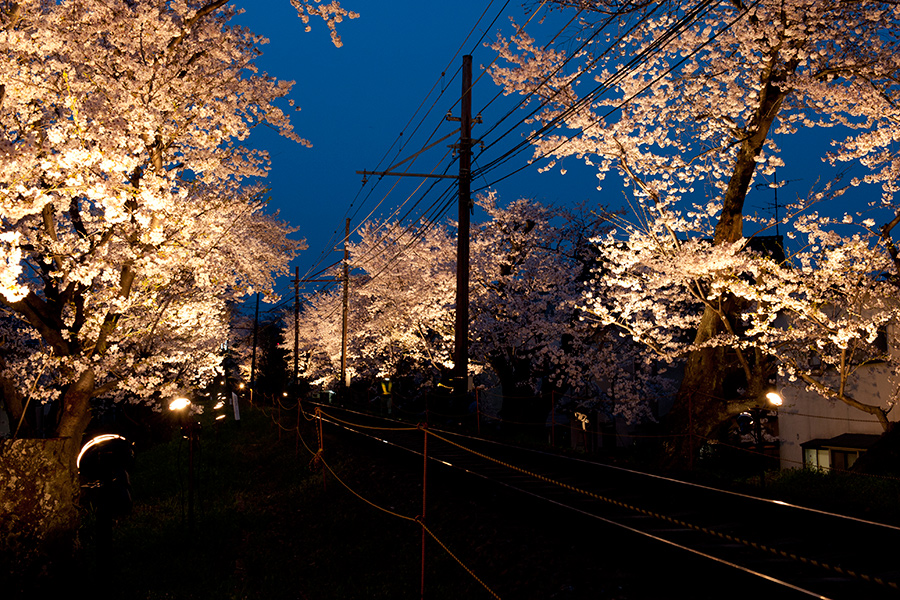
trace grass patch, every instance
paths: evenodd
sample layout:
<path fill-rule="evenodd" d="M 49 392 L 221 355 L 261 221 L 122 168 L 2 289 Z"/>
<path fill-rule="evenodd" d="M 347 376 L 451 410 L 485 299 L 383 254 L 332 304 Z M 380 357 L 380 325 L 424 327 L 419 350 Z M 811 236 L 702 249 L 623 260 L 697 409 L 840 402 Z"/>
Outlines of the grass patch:
<path fill-rule="evenodd" d="M 825 471 L 814 469 L 788 469 L 768 474 L 766 492 L 788 502 L 886 523 L 900 524 L 897 508 L 900 503 L 900 479 L 847 472 Z"/>

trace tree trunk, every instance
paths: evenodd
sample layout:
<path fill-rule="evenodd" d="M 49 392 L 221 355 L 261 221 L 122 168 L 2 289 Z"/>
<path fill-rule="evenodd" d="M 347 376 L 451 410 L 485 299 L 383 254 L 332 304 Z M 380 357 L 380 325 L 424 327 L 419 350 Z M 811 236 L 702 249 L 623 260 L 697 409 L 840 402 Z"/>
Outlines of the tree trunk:
<path fill-rule="evenodd" d="M 728 403 L 722 386 L 729 369 L 735 368 L 724 360 L 724 350 L 701 348 L 692 352 L 688 360 L 683 381 L 670 414 L 665 417 L 668 432 L 672 436 L 666 446 L 666 460 L 673 466 L 686 468 L 691 467 L 700 442 L 718 428 L 723 418 L 729 416 Z M 722 199 L 722 212 L 714 234 L 713 245 L 733 243 L 742 237 L 743 206 L 752 177 L 757 165 L 756 161 L 764 145 L 775 119 L 788 92 L 780 87 L 786 71 L 778 68 L 778 56 L 774 55 L 764 76 L 765 82 L 755 114 L 745 129 L 746 133 L 736 157 L 730 180 Z M 723 328 L 720 318 L 711 308 L 706 307 L 693 345 L 699 346 L 721 332 Z M 734 301 L 726 298 L 724 316 L 731 318 L 735 305 Z M 787 65 L 787 71 L 795 67 Z"/>
<path fill-rule="evenodd" d="M 724 399 L 725 361 L 725 351 L 721 348 L 704 348 L 691 353 L 686 364 L 684 377 L 672 409 L 665 417 L 666 430 L 668 437 L 665 446 L 665 458 L 668 465 L 680 468 L 691 468 L 702 444 L 714 435 L 719 425 L 728 412 L 728 402 Z"/>
<path fill-rule="evenodd" d="M 63 407 L 55 438 L 0 440 L 0 565 L 10 567 L 8 576 L 19 582 L 31 577 L 51 574 L 68 563 L 74 550 L 79 522 L 78 505 L 80 489 L 76 461 L 81 447 L 82 437 L 90 419 L 90 399 L 93 393 L 95 377 L 92 371 L 86 370 L 62 397 Z"/>
<path fill-rule="evenodd" d="M 73 551 L 79 519 L 77 505 L 79 488 L 76 471 L 73 467 L 69 440 L 60 438 L 38 439 L 0 440 L 0 566 L 0 574 L 12 579 L 14 586 L 34 577 L 49 574 L 62 567 Z"/>

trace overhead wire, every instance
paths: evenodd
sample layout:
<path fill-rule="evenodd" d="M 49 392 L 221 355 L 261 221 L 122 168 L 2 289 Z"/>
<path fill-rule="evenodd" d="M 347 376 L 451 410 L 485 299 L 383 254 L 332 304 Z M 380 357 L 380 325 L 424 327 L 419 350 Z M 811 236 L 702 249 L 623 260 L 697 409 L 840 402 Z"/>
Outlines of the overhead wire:
<path fill-rule="evenodd" d="M 499 119 L 485 132 L 484 136 L 489 135 L 505 121 L 522 108 L 554 77 L 585 49 L 595 38 L 601 34 L 614 19 L 623 13 L 612 13 L 601 26 L 594 28 L 594 33 L 583 40 L 580 46 L 573 51 L 568 53 L 567 58 L 548 74 L 542 78 L 541 82 L 527 94 L 523 94 L 518 103 L 510 108 L 503 117 Z M 515 131 L 543 108 L 566 87 L 562 86 L 546 97 L 541 100 L 538 107 L 525 116 L 521 118 L 503 134 L 497 139 L 499 140 Z M 605 51 L 599 54 L 565 84 L 570 85 L 587 69 L 597 62 L 630 34 L 642 21 L 638 21 L 633 26 L 622 33 L 614 44 L 610 44 Z M 553 44 L 558 37 L 571 25 L 581 11 L 580 11 L 556 33 L 548 44 Z M 504 91 L 500 90 L 481 108 L 482 112 L 488 108 L 499 98 L 504 95 Z M 656 10 L 657 6 L 649 14 Z"/>
<path fill-rule="evenodd" d="M 603 115 L 593 120 L 592 124 L 582 128 L 582 131 L 599 123 L 615 112 L 621 109 L 636 97 L 654 85 L 661 79 L 679 67 L 690 58 L 698 53 L 705 47 L 729 29 L 761 1 L 756 0 L 747 6 L 733 19 L 724 27 L 716 32 L 691 52 L 676 62 L 664 72 L 645 85 L 631 96 L 625 99 Z M 558 144 L 551 149 L 542 153 L 522 166 L 503 176 L 495 179 L 481 188 L 475 189 L 476 192 L 490 187 L 501 181 L 510 177 L 533 165 L 536 161 L 541 160 L 551 155 L 575 137 L 577 132 L 567 136 Z M 503 162 L 508 162 L 513 153 L 518 154 L 522 150 L 516 150 L 515 152 L 511 151 L 482 168 L 477 174 L 473 172 L 473 176 L 483 177 L 488 172 L 496 168 Z"/>
<path fill-rule="evenodd" d="M 631 60 L 630 64 L 633 68 L 637 68 L 633 65 L 640 65 L 647 61 L 651 51 L 658 47 L 661 48 L 693 21 L 697 19 L 703 8 L 711 4 L 711 0 L 704 0 L 693 9 L 686 14 L 676 28 L 672 28 L 663 36 L 654 42 L 645 52 L 640 54 Z M 584 40 L 578 50 L 570 55 L 568 59 L 562 64 L 557 66 L 554 72 L 544 77 L 542 82 L 531 91 L 528 96 L 532 96 L 552 78 L 559 70 L 563 68 L 565 64 L 598 35 L 602 32 L 605 28 L 618 14 L 614 14 L 609 16 L 603 26 L 599 28 L 589 37 Z M 484 177 L 484 174 L 495 168 L 492 162 L 485 166 L 477 169 L 475 173 L 473 173 L 473 177 L 479 176 Z M 577 17 L 577 15 L 575 15 L 561 28 L 553 38 L 555 41 Z M 639 25 L 640 22 L 633 25 L 633 27 L 622 34 L 616 43 L 618 43 L 625 39 L 630 32 Z M 524 119 L 511 128 L 496 141 L 491 144 L 492 146 L 524 122 Z M 534 141 L 530 139 L 520 143 L 516 148 L 525 147 Z M 536 10 L 525 24 L 517 30 L 522 31 L 525 26 L 531 21 L 537 13 Z M 541 106 L 546 104 L 560 90 L 558 90 L 549 98 L 545 99 Z M 478 190 L 485 189 L 493 184 L 487 184 Z M 441 212 L 442 215 L 450 207 L 446 207 Z M 515 109 L 506 114 L 505 120 Z M 641 22 L 646 19 L 649 15 L 644 15 Z M 520 107 L 525 102 L 524 98 L 519 104 Z M 599 56 L 591 62 L 596 62 L 600 58 Z M 539 10 L 545 3 L 543 1 L 538 9 Z M 599 86 L 595 89 L 603 89 L 603 86 Z M 380 272 L 383 272 L 387 267 L 383 267 Z M 479 44 L 484 37 L 484 34 L 479 41 Z M 532 114 L 541 108 L 539 106 Z M 585 103 L 585 99 L 582 99 L 581 103 Z M 496 128 L 496 124 L 490 131 Z M 620 77 L 625 77 L 623 73 Z M 497 60 L 496 57 L 492 63 Z M 575 110 L 575 108 L 571 108 L 570 110 Z M 575 79 L 573 78 L 569 83 Z M 593 94 L 588 96 L 593 96 Z M 526 119 L 530 117 L 525 117 Z"/>
<path fill-rule="evenodd" d="M 654 55 L 659 53 L 678 35 L 700 18 L 709 7 L 713 4 L 713 0 L 702 0 L 698 5 L 686 13 L 662 35 L 633 57 L 622 68 L 618 69 L 579 100 L 575 102 L 500 156 L 492 160 L 481 168 L 479 175 L 484 175 L 513 158 L 555 129 L 571 115 L 581 110 L 598 96 L 612 89 L 615 84 L 644 66 Z M 602 117 L 595 120 L 591 126 L 600 122 L 614 112 L 620 109 L 698 52 L 741 17 L 738 17 L 708 40 L 630 97 L 624 100 Z M 577 133 L 571 135 L 553 149 L 530 161 L 525 165 L 502 178 L 495 180 L 491 185 L 527 168 L 536 161 L 546 157 L 575 137 Z M 479 155 L 483 154 L 540 110 L 542 106 L 538 108 L 483 149 Z M 629 31 L 620 36 L 616 43 L 621 43 L 639 23 L 636 23 Z"/>
<path fill-rule="evenodd" d="M 394 239 L 403 240 L 403 233 L 410 233 L 410 240 L 405 243 L 390 256 L 384 260 L 382 266 L 364 281 L 354 287 L 365 287 L 388 270 L 395 261 L 423 238 L 426 233 L 436 226 L 438 221 L 449 209 L 453 204 L 455 198 L 446 199 L 453 190 L 452 184 L 432 204 L 428 210 L 435 211 L 432 217 L 423 217 L 421 226 L 414 233 L 411 226 Z M 336 306 L 321 320 L 326 321 L 332 319 L 342 307 Z M 370 255 L 369 262 L 382 255 L 373 251 Z M 435 187 L 440 180 L 435 179 L 426 195 Z M 368 263 L 354 262 L 354 266 L 358 268 Z M 445 168 L 444 174 L 451 167 L 452 163 Z"/>
<path fill-rule="evenodd" d="M 599 94 L 611 88 L 613 84 L 640 68 L 649 61 L 652 56 L 661 51 L 677 35 L 703 16 L 705 10 L 712 4 L 711 0 L 704 0 L 683 16 L 678 22 L 646 49 L 631 60 L 625 69 L 620 69 L 612 76 L 593 89 L 589 94 L 535 133 L 539 136 L 543 136 L 566 117 L 581 107 Z M 410 239 L 393 256 L 384 261 L 382 265 L 363 285 L 367 285 L 390 268 L 391 264 L 425 235 L 446 213 L 452 205 L 453 199 L 447 199 L 452 189 L 452 185 L 438 197 L 425 212 L 423 217 L 405 227 L 396 238 L 399 240 L 409 233 Z M 616 110 L 620 109 L 637 96 L 642 93 L 697 53 L 732 26 L 760 1 L 756 0 L 727 25 L 716 33 L 686 56 L 630 97 L 626 99 L 597 121 L 601 120 Z M 499 158 L 493 160 L 484 166 L 477 166 L 472 176 L 487 180 L 485 175 L 510 160 L 517 154 L 521 153 L 521 148 L 531 144 L 537 138 L 533 133 L 528 140 L 522 142 Z M 476 192 L 487 188 L 531 166 L 535 160 L 531 160 L 520 168 L 475 190 Z M 405 214 L 405 219 L 436 186 L 439 180 L 436 180 Z M 523 123 L 523 119 L 504 133 L 490 145 L 494 145 L 500 140 Z M 552 150 L 543 154 L 539 159 L 547 156 L 573 138 L 574 133 Z M 554 40 L 573 22 L 574 17 L 554 36 Z M 544 78 L 543 82 L 530 93 L 533 94 L 548 81 L 553 75 Z M 397 231 L 403 218 L 389 228 L 389 232 Z M 361 266 L 375 259 L 367 256 L 365 263 L 356 262 L 354 266 Z M 325 319 L 333 318 L 339 309 L 335 308 Z M 596 36 L 596 33 L 583 43 L 582 47 Z M 625 38 L 624 34 L 615 43 L 621 43 Z M 414 191 L 401 207 L 416 193 Z M 604 28 L 610 22 L 611 16 L 603 26 Z M 428 210 L 434 210 L 433 214 L 429 216 Z M 422 189 L 422 183 L 415 190 Z M 642 21 L 649 16 L 644 14 Z M 569 61 L 577 52 L 570 55 Z M 444 173 L 450 168 L 449 164 Z M 559 66 L 555 72 L 563 67 Z M 483 150 L 478 156 L 483 155 Z M 477 155 L 472 161 L 477 160 Z M 429 140 L 433 138 L 434 132 Z"/>
<path fill-rule="evenodd" d="M 525 24 L 517 28 L 518 31 L 522 31 L 531 21 L 539 12 L 542 7 L 546 4 L 546 0 L 544 0 L 538 8 L 534 11 Z M 578 16 L 578 14 L 576 14 L 562 27 L 552 39 L 550 43 L 556 40 L 571 24 Z M 506 2 L 500 12 L 496 15 L 491 24 L 491 26 L 495 23 L 510 2 Z M 589 38 L 583 42 L 581 48 L 582 48 L 601 32 L 601 30 L 598 30 Z M 553 75 L 552 73 L 546 77 L 542 83 L 538 88 L 544 85 Z M 486 30 L 476 44 L 476 46 L 481 44 L 486 34 Z M 446 206 L 439 212 L 442 216 L 450 208 Z M 474 87 L 475 83 L 488 71 L 485 69 L 479 77 L 472 85 Z M 497 95 L 485 106 L 489 106 L 491 102 L 501 95 L 503 94 L 501 93 Z M 515 112 L 516 108 L 513 108 L 507 115 L 504 119 Z M 499 52 L 492 62 L 491 65 L 499 58 L 500 54 Z M 559 65 L 557 70 L 561 69 L 565 65 Z M 536 93 L 537 89 L 532 90 L 531 94 Z M 491 130 L 491 131 L 498 126 L 496 124 Z M 521 100 L 520 105 L 526 100 Z M 455 107 L 458 102 L 453 105 Z M 413 206 L 417 206 L 418 202 Z M 570 57 L 567 61 L 572 59 Z M 610 21 L 611 19 L 614 17 L 610 17 Z M 488 69 L 491 67 L 489 65 Z M 409 211 L 406 213 L 409 214 Z"/>
<path fill-rule="evenodd" d="M 391 263 L 424 237 L 448 211 L 453 204 L 453 198 L 447 199 L 448 195 L 452 191 L 452 187 L 445 190 L 423 213 L 422 217 L 407 226 L 396 235 L 396 239 L 402 240 L 407 234 L 411 235 L 409 241 L 403 244 L 391 257 L 384 261 L 382 266 L 361 285 L 367 285 L 390 268 Z M 434 181 L 429 188 L 406 212 L 401 218 L 390 227 L 386 236 L 393 234 L 420 203 L 436 186 L 438 181 Z M 354 258 L 354 269 L 363 267 L 378 255 L 371 252 L 369 254 Z M 537 10 L 534 11 L 525 24 L 519 27 L 517 31 L 522 31 L 545 5 L 547 0 L 543 0 Z M 424 185 L 424 181 L 414 191 L 391 215 L 396 215 L 402 207 L 406 205 L 412 197 Z M 491 28 L 503 13 L 510 2 L 507 1 L 491 22 Z M 554 41 L 578 16 L 574 15 L 554 37 Z M 332 319 L 340 308 L 336 306 L 324 319 Z M 476 47 L 480 45 L 487 33 L 487 28 L 476 43 Z M 428 142 L 433 138 L 439 126 L 429 135 Z M 483 18 L 492 3 L 489 3 L 488 7 L 482 14 L 478 22 Z M 325 293 L 332 286 L 326 285 L 321 292 Z M 484 71 L 472 85 L 473 87 L 483 75 Z M 450 112 L 459 103 L 458 99 L 451 108 Z M 363 224 L 359 224 L 354 230 L 356 233 Z M 491 65 L 500 57 L 498 52 Z M 443 174 L 445 174 L 451 165 L 448 165 Z M 435 211 L 430 217 L 429 214 L 431 210 Z M 459 49 L 453 59 L 459 55 Z M 466 39 L 472 36 L 470 32 Z M 397 187 L 395 183 L 391 190 Z M 374 208 L 369 217 L 374 213 Z"/>
<path fill-rule="evenodd" d="M 421 110 L 428 98 L 433 92 L 438 83 L 442 80 L 446 70 L 442 74 L 441 78 L 437 80 L 407 123 L 406 127 L 402 130 L 400 134 L 379 162 L 379 166 L 382 164 L 392 148 L 396 145 L 417 115 Z M 435 99 L 431 105 L 417 125 L 413 132 L 413 136 L 408 136 L 400 146 L 397 153 L 399 155 L 409 142 L 430 114 L 446 90 L 445 87 Z M 452 64 L 456 59 L 467 41 L 486 15 L 493 3 L 493 0 L 491 0 L 463 42 L 451 60 L 450 64 Z M 318 260 L 314 263 L 304 275 L 304 279 L 310 278 L 312 272 L 321 265 L 327 252 L 327 248 L 331 247 L 336 238 L 336 229 L 335 233 L 329 241 L 326 248 L 320 256 Z M 488 27 L 483 32 L 480 38 L 476 43 L 476 47 L 481 44 L 485 37 L 489 28 L 495 23 L 503 13 L 510 2 L 508 0 L 496 14 Z M 387 197 L 396 188 L 397 184 L 395 181 L 395 183 L 384 197 L 369 214 L 366 220 L 367 221 L 381 205 Z M 521 31 L 538 13 L 541 8 L 545 5 L 547 0 L 543 0 L 537 10 L 536 9 L 523 26 L 519 27 L 518 30 Z M 405 201 L 394 210 L 393 214 L 396 215 L 410 200 L 415 195 L 415 191 L 409 195 Z M 491 171 L 494 166 L 490 164 L 478 169 L 479 173 L 483 178 L 485 172 Z M 577 13 L 554 37 L 554 41 L 577 17 Z M 418 206 L 421 201 L 421 198 L 414 203 L 411 209 L 406 212 L 404 218 L 410 215 L 414 209 Z M 441 125 L 439 123 L 432 132 L 427 141 L 426 144 L 431 141 Z M 354 213 L 354 216 L 358 215 L 365 201 L 359 205 Z M 443 207 L 445 208 L 437 213 L 442 216 L 449 207 Z M 356 233 L 362 225 L 362 222 L 354 228 L 353 232 Z M 393 229 L 395 229 L 402 222 L 402 218 L 398 223 L 394 224 Z M 491 64 L 493 64 L 499 58 L 499 54 L 495 57 Z M 376 186 L 373 186 L 370 190 L 368 198 L 374 190 Z M 458 70 L 451 79 L 451 82 L 459 72 Z M 459 103 L 458 99 L 453 105 L 454 107 Z M 479 77 L 476 82 L 484 75 L 485 71 Z M 421 183 L 416 189 L 416 190 L 421 189 Z M 348 242 L 345 235 L 344 244 Z M 353 202 L 359 197 L 359 192 Z M 404 232 L 409 231 L 409 226 Z M 491 130 L 495 129 L 497 125 L 495 125 Z M 346 214 L 349 214 L 349 207 L 348 210 Z M 489 184 L 484 187 L 487 187 L 491 184 Z M 430 187 L 433 188 L 434 184 Z M 514 126 L 510 131 L 514 129 Z"/>
<path fill-rule="evenodd" d="M 510 0 L 507 0 L 496 14 L 489 25 L 483 31 L 481 36 L 475 44 L 474 48 L 480 46 L 484 39 L 487 34 L 488 30 L 493 27 L 493 26 L 502 15 L 504 13 L 510 2 Z M 453 58 L 451 62 L 456 60 L 462 48 L 471 36 L 475 29 L 487 13 L 494 1 L 492 0 L 484 10 L 473 28 L 467 36 L 463 43 L 457 51 Z M 539 12 L 544 6 L 548 0 L 543 0 L 539 6 L 532 14 L 526 22 L 520 29 L 524 28 Z M 406 214 L 400 219 L 398 221 L 392 229 L 392 230 L 396 229 L 396 225 L 402 222 L 408 216 L 409 216 L 413 209 L 415 209 L 421 201 L 422 198 L 412 205 L 414 206 L 409 210 L 407 210 Z M 406 204 L 415 193 L 417 191 L 421 188 L 423 184 L 420 184 L 412 194 L 393 212 L 391 216 L 398 214 L 400 209 Z M 432 219 L 439 218 L 449 210 L 449 206 L 445 206 L 437 213 L 436 217 L 432 217 Z M 427 224 L 430 219 L 427 218 L 423 219 L 426 223 L 425 232 L 433 226 L 433 221 L 431 224 Z M 454 103 L 449 109 L 448 114 L 459 104 L 458 98 Z M 429 136 L 428 141 L 432 140 L 437 130 L 433 131 L 431 136 Z M 473 88 L 474 86 L 483 74 L 471 84 Z M 401 235 L 410 231 L 409 227 L 401 233 Z M 498 55 L 491 64 L 497 60 Z M 356 228 L 358 232 L 358 230 L 361 225 Z M 422 236 L 418 236 L 420 240 Z M 371 212 L 369 216 L 373 215 Z M 433 188 L 434 184 L 430 187 Z"/>
<path fill-rule="evenodd" d="M 433 92 L 438 83 L 442 81 L 444 76 L 451 65 L 455 62 L 463 48 L 489 11 L 495 0 L 490 1 L 459 47 L 449 63 L 447 68 L 443 71 L 441 76 L 432 87 L 415 112 L 398 138 L 392 145 L 391 148 L 395 146 L 405 130 L 408 129 L 414 118 L 421 110 L 428 98 Z M 421 119 L 411 135 L 405 138 L 404 142 L 398 149 L 397 154 L 398 158 L 400 154 L 434 109 L 440 99 L 446 91 L 447 88 L 443 88 Z M 445 207 L 439 211 L 432 217 L 428 217 L 428 209 L 423 213 L 423 217 L 419 219 L 413 224 L 407 226 L 401 234 L 401 236 L 417 226 L 418 223 L 424 223 L 425 232 L 432 226 L 427 222 L 431 219 L 439 218 L 445 214 L 449 207 Z M 370 214 L 352 229 L 351 234 L 357 233 L 364 223 L 368 221 L 398 185 L 397 181 L 379 202 L 369 213 Z M 489 26 L 485 28 L 480 38 L 476 43 L 476 46 L 480 45 L 486 35 L 489 28 L 493 26 L 506 9 L 510 2 L 507 0 L 494 17 Z M 397 222 L 392 225 L 390 231 L 392 232 L 398 228 L 405 218 L 409 217 L 425 197 L 423 194 L 406 212 Z M 392 212 L 391 216 L 396 215 L 409 203 L 416 193 L 424 185 L 424 181 Z M 425 142 L 424 147 L 427 147 L 436 134 L 444 120 L 442 120 L 435 127 Z M 318 267 L 321 263 L 324 257 L 325 251 L 322 255 L 312 268 Z M 366 200 L 364 200 L 358 207 L 353 217 L 357 216 Z M 390 148 L 379 162 L 379 167 L 384 161 L 384 160 L 390 152 Z M 461 68 L 454 73 L 450 80 L 452 82 L 460 72 Z M 335 240 L 334 234 L 326 246 L 330 247 Z M 450 112 L 459 103 L 458 99 L 451 107 Z M 348 244 L 348 236 L 344 236 L 343 243 Z M 374 185 L 370 190 L 368 198 L 376 187 Z M 431 184 L 429 190 L 433 189 L 435 184 Z M 543 0 L 541 7 L 545 4 L 547 0 Z M 433 206 L 441 200 L 440 199 L 431 205 Z M 309 277 L 308 273 L 304 277 Z M 383 176 L 378 179 L 379 182 Z M 348 208 L 347 214 L 350 213 Z M 420 151 L 416 156 L 422 152 Z"/>
<path fill-rule="evenodd" d="M 456 60 L 463 48 L 466 44 L 494 3 L 495 0 L 490 0 L 484 10 L 474 24 L 440 76 L 432 86 L 410 118 L 404 128 L 382 157 L 375 170 L 377 170 L 400 140 L 404 140 L 397 150 L 397 157 L 404 150 L 424 123 L 446 91 L 447 87 L 442 88 L 409 136 L 403 138 L 404 133 L 410 126 L 438 85 L 442 82 L 445 75 Z M 330 248 L 340 243 L 340 239 L 336 237 L 337 229 L 329 240 L 319 259 L 311 269 L 317 268 Z M 355 219 L 364 204 L 374 191 L 377 184 L 372 187 L 364 200 L 359 205 L 356 210 L 350 218 Z M 432 132 L 423 146 L 427 146 L 433 138 L 440 126 L 440 122 Z M 345 214 L 345 219 L 359 196 L 361 189 L 354 198 Z M 457 69 L 449 81 L 451 82 L 458 76 L 460 69 Z M 356 233 L 361 225 L 361 223 L 355 227 L 351 233 Z M 391 191 L 396 188 L 397 182 L 391 187 Z M 508 0 L 501 11 L 509 4 Z M 493 24 L 499 16 L 499 13 L 494 19 Z M 374 213 L 376 207 L 370 214 Z M 346 244 L 347 240 L 342 240 Z"/>
<path fill-rule="evenodd" d="M 711 3 L 711 0 L 705 0 L 696 7 L 687 13 L 677 25 L 671 29 L 647 49 L 629 62 L 630 71 L 624 72 L 622 70 L 616 71 L 619 78 L 624 77 L 626 73 L 631 71 L 637 68 L 647 61 L 651 53 L 665 46 L 669 41 L 697 18 L 703 8 Z M 473 177 L 480 177 L 486 180 L 485 174 L 491 171 L 509 160 L 514 156 L 519 153 L 536 139 L 534 134 L 528 139 L 519 143 L 517 146 L 500 157 L 483 166 L 479 166 L 473 174 Z M 418 227 L 421 233 L 412 236 L 413 243 L 416 239 L 421 239 L 424 234 L 435 224 L 435 220 L 443 216 L 451 206 L 451 202 L 445 202 L 433 217 L 420 219 L 407 227 L 396 237 L 401 240 L 404 235 L 412 232 L 414 228 Z M 611 82 L 605 82 L 597 87 L 585 98 L 558 117 L 549 124 L 546 125 L 536 133 L 542 135 L 554 125 L 560 122 L 566 115 L 570 114 L 601 91 L 607 89 L 612 85 Z M 579 51 L 594 39 L 611 21 L 617 15 L 611 15 L 603 26 L 594 32 L 594 34 L 582 42 Z M 564 65 L 558 65 L 556 70 L 552 73 L 544 78 L 540 85 L 531 91 L 529 95 L 533 95 L 551 79 L 556 72 L 563 68 Z M 495 141 L 491 143 L 491 146 L 495 145 L 501 139 L 513 131 L 525 121 L 523 120 L 511 127 Z M 577 15 L 566 23 L 552 39 L 556 40 L 574 20 Z M 364 266 L 365 263 L 370 262 L 370 258 L 364 255 L 362 263 L 358 259 L 354 263 L 354 267 Z M 392 214 L 397 215 L 399 211 L 415 194 L 415 190 Z M 389 268 L 389 260 L 375 275 L 369 278 L 370 282 L 375 276 L 379 275 Z M 402 219 L 391 225 L 388 233 L 392 233 L 398 229 Z M 405 213 L 404 218 L 408 216 L 419 204 L 424 196 L 413 204 L 412 208 Z M 432 205 L 432 207 L 438 206 L 447 193 L 446 190 Z M 393 260 L 400 256 L 403 251 L 411 247 L 412 242 L 405 245 L 401 251 L 394 255 Z M 508 4 L 507 2 L 491 23 L 494 23 Z M 487 184 L 475 191 L 488 188 L 499 180 Z M 626 31 L 619 39 L 616 43 L 621 42 L 627 35 Z M 534 12 L 526 23 L 526 25 L 532 20 L 538 11 Z M 570 55 L 566 62 L 574 56 L 578 54 L 578 50 Z M 483 34 L 477 43 L 480 44 L 486 34 Z M 516 109 L 514 109 L 503 118 L 506 119 Z M 422 188 L 423 183 L 416 187 L 416 191 Z M 525 166 L 513 172 L 518 172 L 530 165 Z M 524 98 L 519 104 L 520 107 L 525 102 Z M 497 128 L 497 124 L 489 130 L 492 131 Z M 434 183 L 430 186 L 429 191 L 435 187 Z M 484 153 L 488 148 L 486 147 L 478 156 Z M 428 141 L 433 138 L 434 132 L 433 132 Z M 549 101 L 549 98 L 544 100 L 544 104 Z M 354 230 L 358 231 L 361 224 Z M 426 115 L 431 113 L 431 107 Z M 541 2 L 541 7 L 546 3 Z M 518 29 L 521 31 L 524 25 Z M 495 58 L 492 64 L 498 59 Z M 646 14 L 643 19 L 647 18 Z M 396 187 L 396 183 L 392 188 Z M 634 27 L 638 26 L 635 23 Z M 550 98 L 554 97 L 551 94 Z"/>

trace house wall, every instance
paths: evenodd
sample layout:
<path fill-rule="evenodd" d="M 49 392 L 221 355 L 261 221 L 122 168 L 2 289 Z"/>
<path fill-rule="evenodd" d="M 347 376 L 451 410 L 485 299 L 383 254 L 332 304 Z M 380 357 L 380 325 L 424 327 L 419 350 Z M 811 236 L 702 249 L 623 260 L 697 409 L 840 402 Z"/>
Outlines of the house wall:
<path fill-rule="evenodd" d="M 845 433 L 883 434 L 883 430 L 876 418 L 839 401 L 829 400 L 805 389 L 805 384 L 798 382 L 785 384 L 779 382 L 784 404 L 778 411 L 781 468 L 801 468 L 803 464 L 803 454 L 800 444 L 818 438 L 832 438 Z M 866 404 L 886 405 L 891 395 L 891 385 L 885 368 L 877 364 L 860 368 L 847 390 L 848 395 Z M 889 416 L 894 421 L 900 418 L 900 409 L 891 412 Z"/>

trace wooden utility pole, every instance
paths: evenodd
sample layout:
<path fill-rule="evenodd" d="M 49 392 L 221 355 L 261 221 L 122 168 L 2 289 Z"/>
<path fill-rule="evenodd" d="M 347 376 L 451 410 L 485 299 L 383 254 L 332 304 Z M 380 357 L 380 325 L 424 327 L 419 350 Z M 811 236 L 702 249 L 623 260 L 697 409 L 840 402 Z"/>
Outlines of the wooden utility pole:
<path fill-rule="evenodd" d="M 470 196 L 471 182 L 471 134 L 472 126 L 471 107 L 472 55 L 463 55 L 459 155 L 459 172 L 457 272 L 455 339 L 455 364 L 454 395 L 457 402 L 463 403 L 468 390 L 468 331 L 469 309 L 469 258 L 470 250 L 469 239 L 471 200 Z"/>
<path fill-rule="evenodd" d="M 453 387 L 455 400 L 462 403 L 468 391 L 468 340 L 469 296 L 469 239 L 471 200 L 471 150 L 473 143 L 471 135 L 473 122 L 481 122 L 479 117 L 473 119 L 471 115 L 472 59 L 471 55 L 463 56 L 462 76 L 461 117 L 453 117 L 448 115 L 447 120 L 460 122 L 460 139 L 457 147 L 459 152 L 459 176 L 398 172 L 393 170 L 446 139 L 452 134 L 444 137 L 411 156 L 401 161 L 384 171 L 356 171 L 364 176 L 370 175 L 387 176 L 443 178 L 458 178 L 459 194 L 456 309 Z"/>
<path fill-rule="evenodd" d="M 350 219 L 347 217 L 345 227 L 343 274 L 343 292 L 342 315 L 342 337 L 341 360 L 341 383 L 344 388 L 349 387 L 349 380 L 347 372 L 347 348 L 348 328 L 349 306 L 349 252 L 348 247 L 350 231 Z"/>

